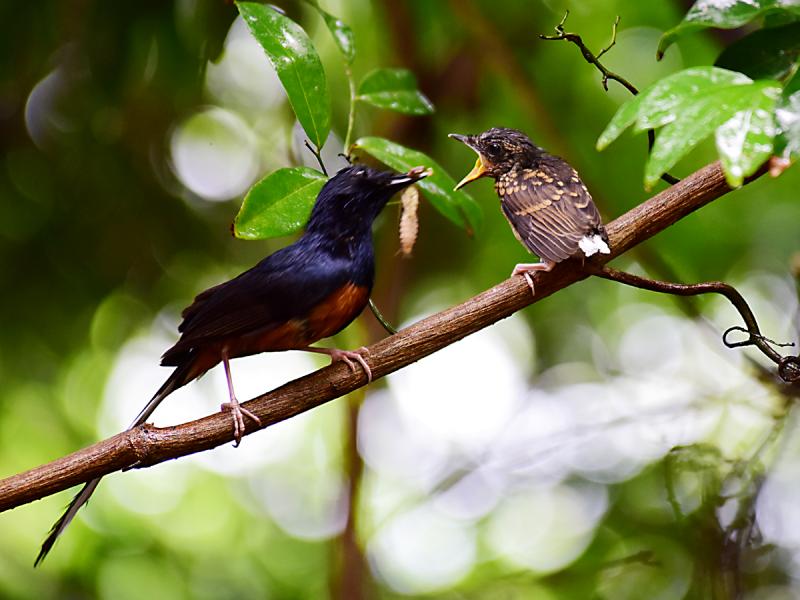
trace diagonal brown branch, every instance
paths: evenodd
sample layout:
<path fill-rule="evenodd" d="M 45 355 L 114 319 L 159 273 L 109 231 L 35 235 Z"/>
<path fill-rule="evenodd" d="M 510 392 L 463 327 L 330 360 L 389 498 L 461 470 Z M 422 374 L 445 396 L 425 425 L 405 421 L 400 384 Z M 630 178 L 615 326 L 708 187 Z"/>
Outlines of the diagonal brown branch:
<path fill-rule="evenodd" d="M 147 425 L 120 434 L 47 464 L 0 481 L 0 511 L 4 511 L 115 471 L 144 467 L 212 448 L 232 441 L 233 434 L 229 415 L 219 413 L 178 426 L 159 428 Z M 369 347 L 369 363 L 375 378 L 383 377 L 496 322 L 531 304 L 589 276 L 578 261 L 560 263 L 552 272 L 536 277 L 536 296 L 532 297 L 524 279 L 517 277 L 508 279 L 461 304 L 431 316 Z M 607 226 L 612 254 L 593 261 L 592 265 L 599 266 L 651 237 L 697 209 L 730 191 L 718 162 L 703 168 L 626 213 Z M 267 426 L 289 418 L 361 387 L 365 383 L 362 373 L 353 373 L 340 362 L 290 382 L 245 404 Z M 248 434 L 257 430 L 248 423 Z"/>

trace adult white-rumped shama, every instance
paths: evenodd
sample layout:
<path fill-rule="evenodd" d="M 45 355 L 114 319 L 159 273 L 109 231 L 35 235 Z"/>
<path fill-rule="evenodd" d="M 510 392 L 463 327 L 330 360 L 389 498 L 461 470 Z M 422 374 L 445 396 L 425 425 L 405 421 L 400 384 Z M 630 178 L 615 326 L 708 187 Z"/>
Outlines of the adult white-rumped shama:
<path fill-rule="evenodd" d="M 482 176 L 488 176 L 494 179 L 502 210 L 518 240 L 541 259 L 539 263 L 525 263 L 516 265 L 511 275 L 523 274 L 533 291 L 532 271 L 549 271 L 558 263 L 581 251 L 586 258 L 596 253 L 610 254 L 607 236 L 598 211 L 587 189 L 574 168 L 561 158 L 550 154 L 536 145 L 522 132 L 506 128 L 493 128 L 478 135 L 450 134 L 450 137 L 464 143 L 479 155 L 473 170 L 458 183 L 456 189 Z"/>
<path fill-rule="evenodd" d="M 371 228 L 376 217 L 394 194 L 428 175 L 428 170 L 418 166 L 404 175 L 354 165 L 341 170 L 324 185 L 318 196 L 304 233 L 296 242 L 277 251 L 235 278 L 200 293 L 182 314 L 183 320 L 179 327 L 180 339 L 163 354 L 161 365 L 177 367 L 132 423 L 130 429 L 144 423 L 165 397 L 222 362 L 226 373 L 230 399 L 222 408 L 231 411 L 237 446 L 244 431 L 244 415 L 261 425 L 257 417 L 239 405 L 233 390 L 229 359 L 270 351 L 303 350 L 328 354 L 333 361 L 343 361 L 356 371 L 354 360 L 361 365 L 369 382 L 373 375 L 361 353 L 328 348 L 311 348 L 310 344 L 338 333 L 360 314 L 368 302 L 374 280 L 374 255 Z M 83 504 L 87 502 L 99 483 L 99 478 L 88 482 L 75 497 L 45 539 L 35 564 L 40 563 Z"/>

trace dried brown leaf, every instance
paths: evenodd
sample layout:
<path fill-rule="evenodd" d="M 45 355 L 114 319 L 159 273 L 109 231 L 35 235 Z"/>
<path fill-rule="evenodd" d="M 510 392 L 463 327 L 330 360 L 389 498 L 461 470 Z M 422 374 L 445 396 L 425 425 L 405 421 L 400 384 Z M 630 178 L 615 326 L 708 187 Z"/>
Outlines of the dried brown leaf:
<path fill-rule="evenodd" d="M 419 192 L 416 186 L 410 186 L 403 191 L 400 199 L 402 208 L 400 221 L 399 232 L 400 245 L 403 256 L 408 257 L 410 256 L 417 238 L 419 226 L 418 221 Z"/>

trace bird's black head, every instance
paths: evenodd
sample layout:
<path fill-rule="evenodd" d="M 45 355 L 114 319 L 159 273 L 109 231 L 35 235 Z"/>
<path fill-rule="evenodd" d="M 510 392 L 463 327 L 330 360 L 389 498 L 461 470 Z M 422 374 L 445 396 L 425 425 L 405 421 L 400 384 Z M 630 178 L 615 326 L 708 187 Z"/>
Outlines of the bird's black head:
<path fill-rule="evenodd" d="M 430 170 L 418 166 L 403 174 L 376 170 L 360 165 L 352 165 L 341 170 L 325 183 L 317 198 L 306 229 L 307 232 L 334 233 L 338 236 L 345 236 L 370 230 L 372 223 L 392 196 L 401 190 L 429 175 Z"/>
<path fill-rule="evenodd" d="M 540 148 L 532 143 L 526 135 L 517 130 L 506 128 L 493 128 L 477 135 L 471 135 L 449 134 L 451 138 L 458 140 L 471 148 L 479 155 L 473 170 L 457 184 L 455 190 L 480 177 L 485 176 L 496 178 L 512 169 L 516 165 L 528 165 L 545 152 Z"/>

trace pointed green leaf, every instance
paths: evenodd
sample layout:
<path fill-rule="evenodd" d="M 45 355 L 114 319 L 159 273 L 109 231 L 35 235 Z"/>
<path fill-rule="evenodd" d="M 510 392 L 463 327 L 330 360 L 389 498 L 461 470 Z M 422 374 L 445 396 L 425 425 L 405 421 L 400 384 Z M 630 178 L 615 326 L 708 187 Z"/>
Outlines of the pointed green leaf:
<path fill-rule="evenodd" d="M 263 239 L 286 235 L 299 230 L 306 224 L 318 194 L 327 179 L 321 172 L 305 167 L 282 168 L 268 175 L 254 185 L 247 194 L 234 223 L 234 232 L 237 238 L 251 240 Z"/>
<path fill-rule="evenodd" d="M 430 100 L 417 89 L 417 82 L 415 76 L 407 69 L 376 69 L 366 75 L 359 86 L 357 99 L 375 106 L 411 115 L 427 115 L 434 112 L 434 108 Z"/>
<path fill-rule="evenodd" d="M 744 85 L 752 82 L 749 78 L 739 73 L 708 66 L 684 69 L 656 82 L 628 101 L 620 107 L 598 140 L 597 145 L 598 150 L 602 150 L 618 137 L 630 125 L 636 121 L 637 132 L 658 127 L 673 121 L 682 110 L 682 106 L 693 101 L 699 93 L 724 85 Z"/>
<path fill-rule="evenodd" d="M 596 143 L 596 147 L 599 152 L 604 149 L 612 142 L 637 119 L 639 113 L 642 100 L 645 96 L 641 93 L 631 98 L 622 104 L 599 137 Z"/>
<path fill-rule="evenodd" d="M 331 113 L 331 101 L 323 68 L 320 59 L 309 38 L 302 28 L 287 17 L 266 5 L 249 2 L 236 2 L 239 11 L 254 37 L 262 47 L 267 55 L 283 85 L 296 116 L 306 133 L 317 148 L 321 148 L 327 138 L 330 129 Z"/>
<path fill-rule="evenodd" d="M 658 60 L 662 57 L 666 49 L 680 37 L 690 32 L 710 27 L 729 29 L 739 27 L 769 13 L 783 12 L 792 15 L 800 15 L 800 2 L 796 0 L 697 0 L 689 10 L 681 23 L 664 34 L 659 42 L 657 53 Z"/>
<path fill-rule="evenodd" d="M 317 0 L 305 0 L 317 10 L 325 22 L 327 27 L 332 35 L 336 45 L 348 64 L 351 64 L 355 57 L 355 40 L 353 32 L 351 28 L 338 18 L 322 9 Z"/>
<path fill-rule="evenodd" d="M 636 131 L 640 132 L 666 125 L 676 119 L 686 107 L 695 102 L 698 96 L 708 91 L 712 91 L 724 86 L 750 85 L 753 81 L 743 74 L 710 66 L 704 66 L 687 69 L 674 74 L 656 83 L 642 101 L 636 124 Z"/>
<path fill-rule="evenodd" d="M 779 83 L 770 81 L 759 81 L 749 85 L 737 85 L 714 88 L 698 95 L 691 104 L 685 105 L 675 119 L 661 130 L 657 137 L 645 170 L 645 187 L 649 188 L 657 182 L 661 174 L 669 169 L 693 147 L 740 112 L 754 110 L 765 110 L 770 113 L 780 92 Z M 752 162 L 758 159 L 761 149 L 750 146 L 749 150 L 758 150 L 753 154 L 746 157 L 739 155 L 733 158 L 734 152 L 724 159 L 732 165 L 736 165 L 744 172 L 749 169 Z M 723 139 L 722 144 L 734 148 L 741 143 Z M 753 131 L 754 139 L 762 139 L 761 135 Z M 741 141 L 743 153 L 745 141 Z"/>
<path fill-rule="evenodd" d="M 407 171 L 413 167 L 422 165 L 433 169 L 433 174 L 415 184 L 421 188 L 435 209 L 452 222 L 466 229 L 468 233 L 479 232 L 482 226 L 483 216 L 481 208 L 468 194 L 460 190 L 454 191 L 456 183 L 435 161 L 423 153 L 400 145 L 380 137 L 362 137 L 353 144 L 353 148 L 363 150 L 388 166 L 399 171 Z"/>
<path fill-rule="evenodd" d="M 778 88 L 766 88 L 774 93 L 766 92 L 756 97 L 755 104 L 748 109 L 737 113 L 729 120 L 717 129 L 715 135 L 716 146 L 728 184 L 732 187 L 738 187 L 742 185 L 745 178 L 753 174 L 772 154 L 776 132 L 774 111 L 775 101 L 778 95 Z"/>

